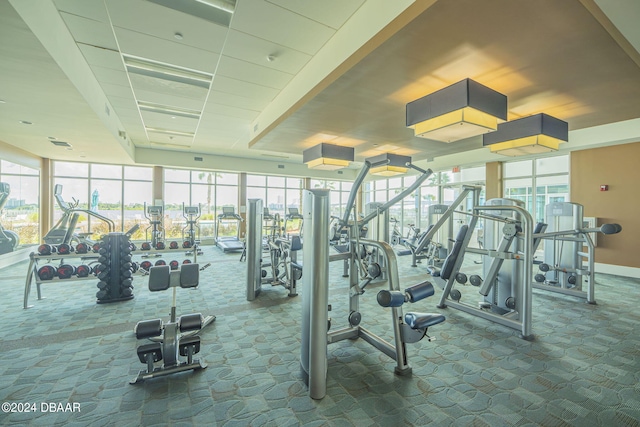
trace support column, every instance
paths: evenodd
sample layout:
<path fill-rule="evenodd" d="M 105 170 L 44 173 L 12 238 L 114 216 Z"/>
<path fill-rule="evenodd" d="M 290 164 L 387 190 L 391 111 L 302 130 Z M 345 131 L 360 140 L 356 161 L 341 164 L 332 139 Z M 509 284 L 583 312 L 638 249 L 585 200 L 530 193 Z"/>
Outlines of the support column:
<path fill-rule="evenodd" d="M 503 189 L 502 170 L 503 162 L 496 161 L 492 162 L 486 163 L 485 191 L 485 200 L 488 200 L 496 198 L 504 198 Z"/>
<path fill-rule="evenodd" d="M 240 237 L 241 239 L 246 236 L 247 228 L 247 174 L 243 172 L 239 174 L 238 193 L 238 198 L 237 202 L 238 208 L 238 214 L 242 217 L 244 221 L 239 224 L 240 230 Z"/>
<path fill-rule="evenodd" d="M 53 211 L 52 188 L 53 184 L 52 180 L 51 161 L 49 158 L 42 158 L 41 162 L 40 171 L 39 187 L 40 191 L 39 204 L 39 242 L 43 242 L 43 237 L 52 228 Z"/>
<path fill-rule="evenodd" d="M 328 301 L 329 251 L 329 240 L 328 231 L 330 214 L 330 191 L 325 189 L 304 190 L 302 214 L 305 240 L 303 254 L 304 272 L 302 278 L 303 289 L 302 293 L 301 346 L 301 373 L 309 388 L 309 394 L 312 399 L 322 399 L 326 393 L 327 359 Z"/>

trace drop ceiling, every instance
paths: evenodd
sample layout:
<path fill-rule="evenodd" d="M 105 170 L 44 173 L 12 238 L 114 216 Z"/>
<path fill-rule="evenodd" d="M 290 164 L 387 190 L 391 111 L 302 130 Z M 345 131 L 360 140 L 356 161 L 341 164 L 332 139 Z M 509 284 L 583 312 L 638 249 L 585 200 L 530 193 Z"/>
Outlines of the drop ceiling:
<path fill-rule="evenodd" d="M 323 141 L 354 147 L 357 161 L 387 151 L 425 161 L 481 148 L 480 136 L 449 144 L 415 137 L 404 125 L 405 103 L 468 77 L 508 96 L 509 120 L 543 112 L 567 121 L 572 131 L 640 118 L 640 31 L 631 16 L 640 17 L 640 4 L 632 0 L 540 0 L 533 2 L 458 0 L 389 1 L 379 0 L 238 0 L 228 27 L 145 0 L 0 0 L 0 101 L 0 140 L 41 157 L 120 163 L 145 163 L 145 149 L 301 164 L 303 150 Z M 71 147 L 53 147 L 48 137 L 69 142 Z"/>

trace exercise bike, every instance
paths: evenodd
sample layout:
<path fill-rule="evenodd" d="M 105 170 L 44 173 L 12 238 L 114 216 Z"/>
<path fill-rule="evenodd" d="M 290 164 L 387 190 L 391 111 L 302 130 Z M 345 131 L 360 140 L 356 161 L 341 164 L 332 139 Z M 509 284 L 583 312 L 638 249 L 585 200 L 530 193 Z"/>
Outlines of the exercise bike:
<path fill-rule="evenodd" d="M 18 234 L 13 231 L 4 229 L 0 223 L 0 255 L 11 252 L 15 250 L 19 244 L 19 238 Z M 10 184 L 3 182 L 0 185 L 0 212 L 8 200 L 10 193 Z"/>

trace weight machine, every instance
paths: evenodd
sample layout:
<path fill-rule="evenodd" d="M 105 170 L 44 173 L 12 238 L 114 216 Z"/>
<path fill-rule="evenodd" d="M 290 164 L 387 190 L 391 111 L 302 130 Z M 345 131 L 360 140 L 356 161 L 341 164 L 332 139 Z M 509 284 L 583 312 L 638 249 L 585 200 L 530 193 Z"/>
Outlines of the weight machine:
<path fill-rule="evenodd" d="M 0 255 L 5 254 L 11 252 L 15 250 L 19 244 L 19 238 L 18 234 L 13 231 L 4 229 L 0 223 Z M 0 185 L 0 213 L 8 200 L 10 193 L 10 187 L 9 183 L 1 182 Z"/>
<path fill-rule="evenodd" d="M 531 326 L 532 296 L 531 278 L 533 259 L 533 221 L 530 214 L 525 210 L 521 201 L 509 199 L 491 199 L 483 206 L 478 206 L 478 192 L 474 192 L 474 205 L 468 225 L 463 225 L 458 233 L 452 248 L 440 269 L 436 268 L 429 269 L 433 278 L 444 290 L 437 308 L 451 307 L 520 331 L 520 337 L 527 340 L 534 339 Z M 483 277 L 476 274 L 469 276 L 469 283 L 476 288 L 483 299 L 470 304 L 465 302 L 461 290 L 453 287 L 457 284 L 467 286 L 467 274 L 460 272 L 466 252 L 483 255 L 482 267 Z M 484 248 L 469 248 L 469 242 L 479 219 L 484 219 Z"/>
<path fill-rule="evenodd" d="M 76 233 L 75 229 L 81 212 L 88 216 L 97 218 L 107 224 L 109 233 L 114 231 L 115 225 L 112 220 L 91 210 L 78 208 L 79 201 L 74 198 L 72 203 L 67 203 L 62 196 L 63 187 L 61 183 L 54 186 L 54 196 L 58 205 L 63 212 L 63 214 L 59 221 L 51 228 L 43 238 L 44 242 L 51 245 L 70 244 L 73 242 L 78 243 L 85 243 L 91 246 L 95 243 L 87 237 L 94 233 Z"/>
<path fill-rule="evenodd" d="M 468 196 L 472 194 L 473 200 L 478 201 L 482 188 L 477 186 L 472 186 L 464 185 L 460 194 L 451 205 L 433 205 L 429 207 L 429 218 L 430 224 L 427 230 L 420 236 L 415 245 L 408 245 L 412 253 L 412 267 L 417 267 L 417 264 L 423 259 L 429 259 L 431 267 L 442 263 L 442 261 L 452 249 L 451 242 L 453 235 L 453 216 L 457 209 L 466 202 Z M 444 247 L 444 242 L 447 242 L 447 248 Z"/>
<path fill-rule="evenodd" d="M 263 262 L 264 244 L 263 235 L 264 211 L 262 207 L 263 200 L 257 199 L 249 199 L 247 213 L 247 236 L 246 240 L 247 276 L 247 300 L 252 301 L 259 295 L 263 284 L 280 285 L 287 289 L 289 297 L 297 296 L 297 282 L 302 276 L 302 265 L 298 263 L 297 254 L 302 248 L 301 238 L 295 235 L 287 239 L 279 237 L 267 237 L 266 242 L 270 260 L 267 264 Z M 267 270 L 271 271 L 271 276 Z"/>
<path fill-rule="evenodd" d="M 595 238 L 590 237 L 596 233 L 615 234 L 620 232 L 623 228 L 618 224 L 605 224 L 600 227 L 585 227 L 582 205 L 568 202 L 555 202 L 547 205 L 545 210 L 548 227 L 545 233 L 534 234 L 534 238 L 544 240 L 544 255 L 543 262 L 538 264 L 540 272 L 534 276 L 533 287 L 559 293 L 585 298 L 587 303 L 596 304 L 594 293 L 595 283 Z"/>
<path fill-rule="evenodd" d="M 406 165 L 423 173 L 411 186 L 391 200 L 360 219 L 354 210 L 353 221 L 348 220 L 354 205 L 357 192 L 370 168 L 377 165 L 366 161 L 353 186 L 347 204 L 344 217 L 335 228 L 340 235 L 346 235 L 348 248 L 346 252 L 329 255 L 329 246 L 331 238 L 330 233 L 330 203 L 329 190 L 323 189 L 304 190 L 303 205 L 304 231 L 307 241 L 303 256 L 305 272 L 302 277 L 303 288 L 302 297 L 303 314 L 302 319 L 301 360 L 301 372 L 312 399 L 321 399 L 326 395 L 327 357 L 327 345 L 346 339 L 354 340 L 361 338 L 396 361 L 395 374 L 406 375 L 412 373 L 406 355 L 406 343 L 416 342 L 426 336 L 427 328 L 446 320 L 441 314 L 408 313 L 403 317 L 401 305 L 405 302 L 414 302 L 432 295 L 433 287 L 427 281 L 400 292 L 396 255 L 388 243 L 361 238 L 361 231 L 367 224 L 391 206 L 413 192 L 431 174 L 431 170 L 424 171 L 408 163 Z M 394 345 L 361 326 L 362 316 L 360 312 L 359 299 L 364 293 L 366 286 L 383 274 L 383 268 L 375 259 L 383 259 L 384 273 L 388 278 L 389 290 L 377 297 L 379 305 L 391 308 L 391 317 Z M 329 261 L 346 260 L 349 265 L 349 303 L 348 326 L 334 331 L 329 331 L 332 322 L 329 318 L 328 289 Z M 374 248 L 370 253 L 367 248 Z"/>

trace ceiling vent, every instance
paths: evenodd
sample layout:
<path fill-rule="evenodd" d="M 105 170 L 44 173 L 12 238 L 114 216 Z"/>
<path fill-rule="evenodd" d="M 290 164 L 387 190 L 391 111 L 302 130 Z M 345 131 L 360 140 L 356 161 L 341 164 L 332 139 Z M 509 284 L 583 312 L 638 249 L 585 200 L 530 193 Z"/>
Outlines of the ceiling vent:
<path fill-rule="evenodd" d="M 57 146 L 67 147 L 71 147 L 71 144 L 68 143 L 63 141 L 53 140 L 52 139 L 51 143 Z"/>

